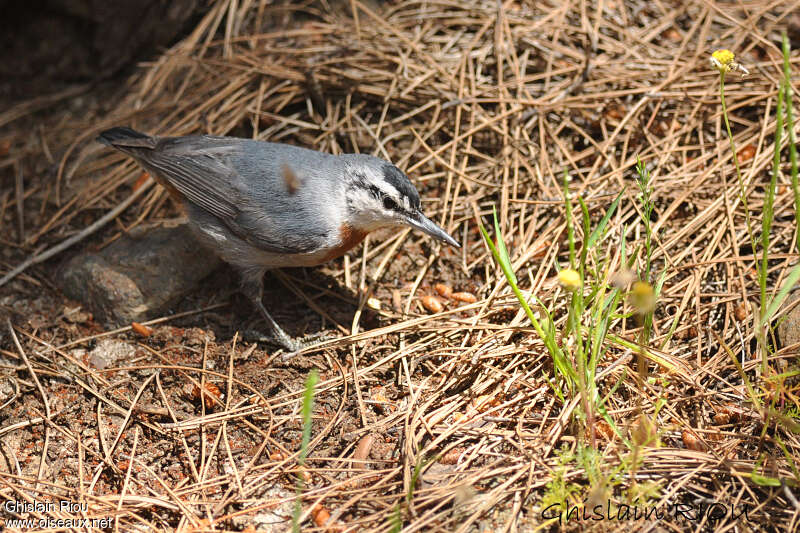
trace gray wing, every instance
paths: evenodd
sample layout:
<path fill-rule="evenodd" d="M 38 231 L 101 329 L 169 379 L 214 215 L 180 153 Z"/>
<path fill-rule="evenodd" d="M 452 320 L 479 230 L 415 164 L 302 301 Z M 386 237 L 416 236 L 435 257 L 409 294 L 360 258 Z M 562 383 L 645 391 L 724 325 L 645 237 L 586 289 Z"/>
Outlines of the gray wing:
<path fill-rule="evenodd" d="M 332 165 L 333 156 L 296 147 L 234 138 L 203 136 L 160 139 L 153 150 L 136 150 L 135 156 L 184 196 L 187 201 L 215 217 L 239 238 L 262 250 L 278 253 L 308 253 L 319 249 L 328 230 L 320 216 L 309 204 L 309 191 L 302 189 L 290 193 L 290 189 L 298 184 L 287 184 L 281 167 L 302 168 L 296 172 L 302 175 L 308 163 L 317 170 Z"/>
<path fill-rule="evenodd" d="M 181 193 L 185 199 L 224 221 L 235 218 L 242 200 L 237 182 L 237 176 L 221 157 L 225 150 L 225 146 L 219 146 L 214 150 L 192 148 L 194 139 L 176 138 L 161 140 L 154 150 L 139 152 L 138 156 L 161 177 Z"/>

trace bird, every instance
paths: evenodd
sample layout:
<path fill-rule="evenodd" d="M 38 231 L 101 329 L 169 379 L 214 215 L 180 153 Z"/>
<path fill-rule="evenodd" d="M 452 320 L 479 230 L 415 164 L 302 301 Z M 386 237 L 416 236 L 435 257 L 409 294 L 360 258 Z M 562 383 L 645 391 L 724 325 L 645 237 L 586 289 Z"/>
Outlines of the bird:
<path fill-rule="evenodd" d="M 388 161 L 366 154 L 330 154 L 292 145 L 226 136 L 198 135 L 174 137 L 151 136 L 127 127 L 116 127 L 100 132 L 97 141 L 129 155 L 163 186 L 183 209 L 192 231 L 200 243 L 238 271 L 241 281 L 240 290 L 258 311 L 271 330 L 273 340 L 292 354 L 308 346 L 287 334 L 272 317 L 262 302 L 265 271 L 276 268 L 317 266 L 341 256 L 358 244 L 372 231 L 387 227 L 410 227 L 455 247 L 461 247 L 457 241 L 422 213 L 419 194 L 407 175 Z"/>

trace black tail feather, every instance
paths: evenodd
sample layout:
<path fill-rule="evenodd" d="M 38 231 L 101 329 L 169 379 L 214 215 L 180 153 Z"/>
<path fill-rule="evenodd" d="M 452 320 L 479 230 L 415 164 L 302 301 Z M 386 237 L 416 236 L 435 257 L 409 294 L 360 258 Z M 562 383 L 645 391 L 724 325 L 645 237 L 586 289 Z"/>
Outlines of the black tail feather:
<path fill-rule="evenodd" d="M 148 148 L 153 149 L 156 145 L 156 138 L 147 135 L 127 127 L 116 127 L 104 131 L 100 133 L 96 140 L 101 143 L 110 146 L 121 148 L 129 147 L 134 148 Z"/>

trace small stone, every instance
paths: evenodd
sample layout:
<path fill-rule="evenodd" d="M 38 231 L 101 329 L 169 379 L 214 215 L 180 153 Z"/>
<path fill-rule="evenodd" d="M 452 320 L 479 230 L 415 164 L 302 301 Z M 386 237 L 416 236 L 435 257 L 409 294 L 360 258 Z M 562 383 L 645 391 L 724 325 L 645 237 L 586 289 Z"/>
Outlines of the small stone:
<path fill-rule="evenodd" d="M 63 310 L 63 315 L 65 320 L 70 323 L 84 323 L 91 319 L 91 315 L 82 311 L 81 306 L 77 306 L 73 307 L 65 306 Z"/>
<path fill-rule="evenodd" d="M 116 366 L 118 366 L 120 361 L 131 358 L 134 354 L 136 350 L 134 346 L 125 342 L 115 339 L 100 339 L 97 343 L 96 347 L 89 353 L 88 358 L 90 365 L 100 370 Z"/>

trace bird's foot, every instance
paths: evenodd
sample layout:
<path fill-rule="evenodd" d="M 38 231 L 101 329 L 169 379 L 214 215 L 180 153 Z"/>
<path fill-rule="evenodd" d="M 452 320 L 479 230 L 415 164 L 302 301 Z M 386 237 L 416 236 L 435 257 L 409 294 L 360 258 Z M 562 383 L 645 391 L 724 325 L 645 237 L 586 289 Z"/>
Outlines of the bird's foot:
<path fill-rule="evenodd" d="M 281 357 L 285 360 L 291 359 L 299 352 L 316 344 L 336 337 L 323 332 L 319 332 L 307 335 L 300 338 L 293 338 L 281 330 L 277 331 L 274 335 L 268 335 L 256 330 L 247 330 L 243 332 L 243 340 L 250 342 L 269 343 L 267 344 L 276 345 L 282 348 L 287 352 Z"/>

